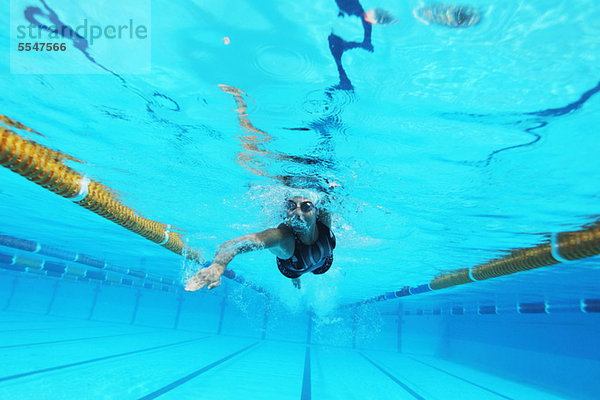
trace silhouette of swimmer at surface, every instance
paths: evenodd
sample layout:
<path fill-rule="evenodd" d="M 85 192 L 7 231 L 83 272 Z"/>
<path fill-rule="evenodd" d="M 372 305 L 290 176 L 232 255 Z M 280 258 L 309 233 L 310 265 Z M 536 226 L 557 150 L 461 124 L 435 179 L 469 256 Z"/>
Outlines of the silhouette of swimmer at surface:
<path fill-rule="evenodd" d="M 342 64 L 342 56 L 346 51 L 357 48 L 361 48 L 370 52 L 374 51 L 371 39 L 372 25 L 389 25 L 396 21 L 394 17 L 386 11 L 379 8 L 368 11 L 365 11 L 358 0 L 335 0 L 339 10 L 338 17 L 353 16 L 361 19 L 363 31 L 363 37 L 362 42 L 348 41 L 337 35 L 332 32 L 328 37 L 329 47 L 331 53 L 335 61 L 339 75 L 339 83 L 332 88 L 333 89 L 353 91 L 353 87 L 351 82 L 346 73 Z"/>
<path fill-rule="evenodd" d="M 333 250 L 336 245 L 336 240 L 331 228 L 331 219 L 329 213 L 322 209 L 317 207 L 312 199 L 300 196 L 296 196 L 288 198 L 285 203 L 286 219 L 276 228 L 271 228 L 260 232 L 248 234 L 225 242 L 219 247 L 210 266 L 202 269 L 187 281 L 185 289 L 189 291 L 195 291 L 205 287 L 212 289 L 221 285 L 221 278 L 229 264 L 236 255 L 258 250 L 269 249 L 277 258 L 277 265 L 280 272 L 292 280 L 295 287 L 301 289 L 300 276 L 307 273 L 322 274 L 329 270 L 333 262 Z"/>
<path fill-rule="evenodd" d="M 428 25 L 433 24 L 454 28 L 464 28 L 473 26 L 478 24 L 481 19 L 481 15 L 479 11 L 471 7 L 454 5 L 434 4 L 423 6 L 414 9 L 413 12 L 414 17 L 420 21 Z"/>

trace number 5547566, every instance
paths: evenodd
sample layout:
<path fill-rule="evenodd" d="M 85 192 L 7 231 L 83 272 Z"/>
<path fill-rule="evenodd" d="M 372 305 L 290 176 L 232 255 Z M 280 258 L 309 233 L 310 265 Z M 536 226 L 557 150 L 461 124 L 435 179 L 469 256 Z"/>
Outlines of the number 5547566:
<path fill-rule="evenodd" d="M 39 42 L 31 43 L 27 42 L 25 43 L 20 42 L 22 43 L 18 43 L 18 51 L 27 51 L 25 52 L 32 51 L 66 51 L 66 43 L 51 43 Z"/>

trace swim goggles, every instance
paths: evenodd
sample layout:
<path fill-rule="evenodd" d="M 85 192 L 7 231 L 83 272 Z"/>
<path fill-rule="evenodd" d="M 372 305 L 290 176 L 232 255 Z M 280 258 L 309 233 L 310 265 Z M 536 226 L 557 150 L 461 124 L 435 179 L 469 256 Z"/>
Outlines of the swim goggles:
<path fill-rule="evenodd" d="M 311 211 L 315 209 L 315 205 L 310 201 L 305 201 L 298 204 L 292 200 L 288 200 L 286 206 L 286 207 L 288 211 L 292 211 L 296 209 L 298 207 L 300 207 L 301 211 L 306 213 Z"/>

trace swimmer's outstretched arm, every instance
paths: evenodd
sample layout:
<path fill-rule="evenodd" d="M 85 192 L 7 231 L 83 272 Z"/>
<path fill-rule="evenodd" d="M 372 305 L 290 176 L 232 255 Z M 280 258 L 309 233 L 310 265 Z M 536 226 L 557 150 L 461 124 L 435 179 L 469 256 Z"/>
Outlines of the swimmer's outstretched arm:
<path fill-rule="evenodd" d="M 236 255 L 263 249 L 269 249 L 278 256 L 285 258 L 289 258 L 293 254 L 294 244 L 294 239 L 293 234 L 289 228 L 282 223 L 279 227 L 270 229 L 260 232 L 246 235 L 224 242 L 217 251 L 211 265 L 198 271 L 195 275 L 186 282 L 185 290 L 194 291 L 206 286 L 208 290 L 217 287 L 221 284 L 221 277 L 228 265 Z"/>

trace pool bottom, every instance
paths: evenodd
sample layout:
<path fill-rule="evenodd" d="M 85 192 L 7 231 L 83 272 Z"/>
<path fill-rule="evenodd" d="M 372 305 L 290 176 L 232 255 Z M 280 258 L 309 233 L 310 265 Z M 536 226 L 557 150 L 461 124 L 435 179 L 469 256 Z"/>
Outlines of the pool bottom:
<path fill-rule="evenodd" d="M 563 398 L 531 386 L 501 378 L 469 367 L 430 356 L 305 344 L 150 327 L 26 313 L 5 311 L 0 314 L 0 352 L 3 362 L 0 371 L 0 398 L 39 399 L 151 399 L 155 398 L 192 399 L 236 399 L 243 396 L 254 399 L 380 399 L 384 398 L 403 399 L 558 399 Z"/>

